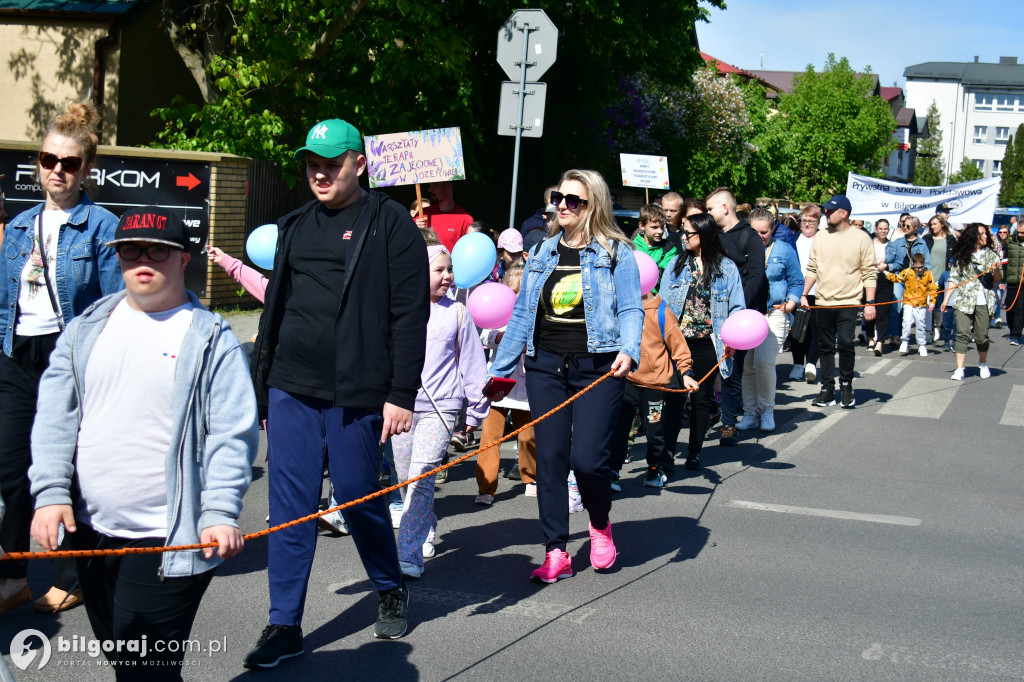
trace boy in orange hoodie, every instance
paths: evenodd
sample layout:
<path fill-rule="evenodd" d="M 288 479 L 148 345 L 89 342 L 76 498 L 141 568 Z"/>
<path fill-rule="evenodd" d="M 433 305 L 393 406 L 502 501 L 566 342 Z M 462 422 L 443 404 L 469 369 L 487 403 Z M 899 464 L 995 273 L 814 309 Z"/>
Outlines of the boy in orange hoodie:
<path fill-rule="evenodd" d="M 639 409 L 644 424 L 647 441 L 646 458 L 648 469 L 643 483 L 645 487 L 662 488 L 667 481 L 666 473 L 675 473 L 671 453 L 666 452 L 661 416 L 664 405 L 664 388 L 683 388 L 695 391 L 699 384 L 693 374 L 691 355 L 676 317 L 658 295 L 649 293 L 643 296 L 644 318 L 640 352 L 640 362 L 637 370 L 629 374 L 617 424 L 612 438 L 610 461 L 613 477 L 613 490 L 621 491 L 618 473 L 625 461 L 628 449 L 628 438 L 635 413 Z"/>

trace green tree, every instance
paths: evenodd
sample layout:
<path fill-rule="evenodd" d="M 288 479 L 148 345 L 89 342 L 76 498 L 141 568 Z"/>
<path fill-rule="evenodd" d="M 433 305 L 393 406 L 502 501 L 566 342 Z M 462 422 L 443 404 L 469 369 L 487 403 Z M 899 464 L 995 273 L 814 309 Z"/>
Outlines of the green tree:
<path fill-rule="evenodd" d="M 917 149 L 913 183 L 919 186 L 941 186 L 943 182 L 942 152 L 943 154 L 942 143 L 943 139 L 940 116 L 934 99 L 929 108 L 927 116 L 928 136 L 918 144 Z"/>
<path fill-rule="evenodd" d="M 1018 134 L 1009 138 L 1003 160 L 999 203 L 1003 206 L 1024 206 L 1024 128 L 1018 130 Z"/>
<path fill-rule="evenodd" d="M 948 180 L 948 184 L 957 184 L 985 178 L 983 172 L 969 158 L 964 157 L 957 172 L 951 175 Z"/>
<path fill-rule="evenodd" d="M 498 30 L 521 3 L 510 0 L 433 2 L 414 0 L 194 0 L 184 12 L 178 2 L 163 0 L 165 28 L 204 94 L 204 103 L 179 101 L 154 113 L 166 124 L 157 144 L 174 148 L 228 152 L 287 163 L 313 121 L 340 115 L 368 134 L 436 127 L 461 126 L 468 174 L 487 183 L 511 173 L 511 139 L 495 135 L 500 83 L 507 78 L 495 61 Z M 631 126 L 630 111 L 608 112 L 608 107 L 622 96 L 622 77 L 654 66 L 664 82 L 684 82 L 701 62 L 698 52 L 690 47 L 693 22 L 707 19 L 707 6 L 724 7 L 724 0 L 653 0 L 640 6 L 620 0 L 582 0 L 544 8 L 560 32 L 557 62 L 543 78 L 548 84 L 544 144 L 524 143 L 522 167 L 541 169 L 546 184 L 566 167 L 587 165 L 617 176 L 619 159 L 608 157 L 606 140 L 609 125 Z"/>
<path fill-rule="evenodd" d="M 801 201 L 815 201 L 845 189 L 849 171 L 877 177 L 881 175 L 883 160 L 896 147 L 892 137 L 896 122 L 886 102 L 873 94 L 874 82 L 870 76 L 856 74 L 845 57 L 838 60 L 830 53 L 821 72 L 816 72 L 811 64 L 799 77 L 792 93 L 783 93 L 779 101 L 779 113 L 771 118 L 772 138 L 790 146 L 793 177 L 788 189 L 790 198 Z"/>

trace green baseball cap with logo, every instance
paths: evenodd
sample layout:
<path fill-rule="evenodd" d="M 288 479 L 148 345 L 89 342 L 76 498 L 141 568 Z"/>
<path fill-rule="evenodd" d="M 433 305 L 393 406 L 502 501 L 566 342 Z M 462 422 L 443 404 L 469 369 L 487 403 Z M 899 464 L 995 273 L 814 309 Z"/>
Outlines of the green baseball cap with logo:
<path fill-rule="evenodd" d="M 362 153 L 364 148 L 361 136 L 355 127 L 341 119 L 330 119 L 321 122 L 312 127 L 307 135 L 305 146 L 297 150 L 293 155 L 295 159 L 302 159 L 307 152 L 311 152 L 325 158 L 334 158 L 341 155 L 350 150 Z"/>

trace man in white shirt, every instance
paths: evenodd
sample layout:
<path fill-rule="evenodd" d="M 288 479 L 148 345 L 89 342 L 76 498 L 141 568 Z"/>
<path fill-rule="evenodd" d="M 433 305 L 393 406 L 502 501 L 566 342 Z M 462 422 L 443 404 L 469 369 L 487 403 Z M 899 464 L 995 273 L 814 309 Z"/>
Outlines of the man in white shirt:
<path fill-rule="evenodd" d="M 105 297 L 74 319 L 59 339 L 40 385 L 38 410 L 32 436 L 33 463 L 29 473 L 37 505 L 31 534 L 45 550 L 54 550 L 62 524 L 76 550 L 140 548 L 217 543 L 200 551 L 161 552 L 79 559 L 77 572 L 96 640 L 127 643 L 105 653 L 119 679 L 180 679 L 184 648 L 201 599 L 221 561 L 240 552 L 244 540 L 237 524 L 258 444 L 257 408 L 244 353 L 222 317 L 206 310 L 185 287 L 184 271 L 189 259 L 189 233 L 182 219 L 170 210 L 152 206 L 129 210 L 120 220 L 110 247 L 116 248 L 126 291 Z"/>

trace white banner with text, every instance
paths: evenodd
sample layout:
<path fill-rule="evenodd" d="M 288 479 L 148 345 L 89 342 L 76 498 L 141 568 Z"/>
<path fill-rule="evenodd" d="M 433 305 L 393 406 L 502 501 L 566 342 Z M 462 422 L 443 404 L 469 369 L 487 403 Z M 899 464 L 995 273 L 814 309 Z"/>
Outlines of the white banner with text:
<path fill-rule="evenodd" d="M 950 223 L 963 224 L 975 222 L 991 225 L 997 204 L 1000 182 L 1000 178 L 990 178 L 952 185 L 931 187 L 921 187 L 857 175 L 849 173 L 846 194 L 852 205 L 852 218 L 874 222 L 884 217 L 894 224 L 902 213 L 910 213 L 925 223 L 935 214 L 938 206 L 944 203 L 950 208 Z"/>

